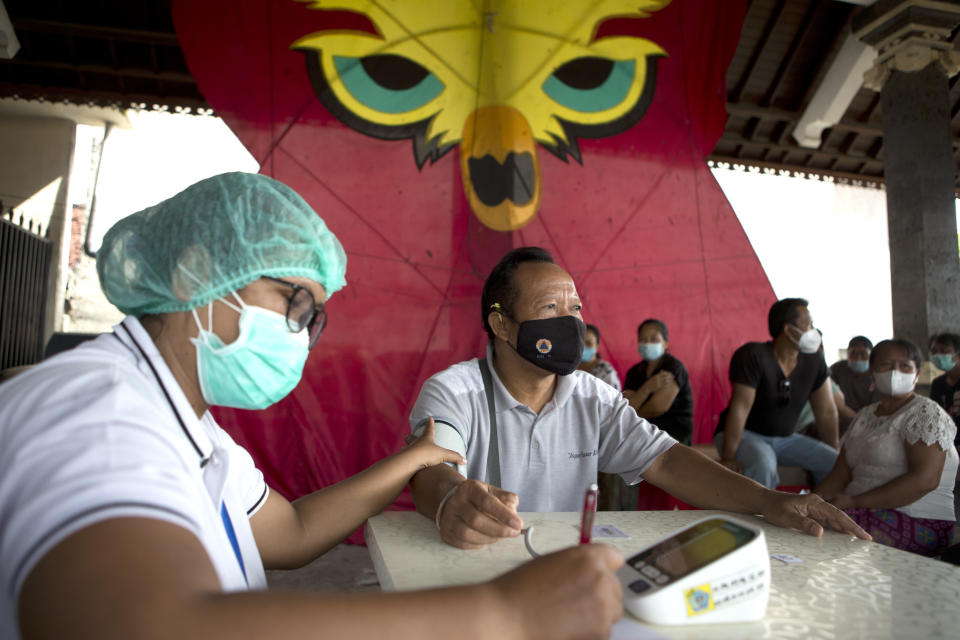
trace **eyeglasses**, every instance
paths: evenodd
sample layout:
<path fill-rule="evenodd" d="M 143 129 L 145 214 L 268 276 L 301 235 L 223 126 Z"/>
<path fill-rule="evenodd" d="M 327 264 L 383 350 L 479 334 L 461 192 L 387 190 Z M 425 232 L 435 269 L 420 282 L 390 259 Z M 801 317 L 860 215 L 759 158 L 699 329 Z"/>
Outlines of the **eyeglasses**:
<path fill-rule="evenodd" d="M 328 318 L 323 303 L 318 304 L 310 290 L 302 286 L 273 277 L 264 276 L 265 279 L 282 284 L 293 289 L 293 293 L 289 300 L 286 315 L 287 325 L 291 332 L 298 333 L 308 327 L 309 343 L 309 349 L 313 348 L 321 335 L 327 323 Z"/>
<path fill-rule="evenodd" d="M 785 406 L 789 404 L 791 399 L 791 382 L 787 379 L 783 379 L 779 381 L 778 388 L 778 401 L 781 406 Z"/>

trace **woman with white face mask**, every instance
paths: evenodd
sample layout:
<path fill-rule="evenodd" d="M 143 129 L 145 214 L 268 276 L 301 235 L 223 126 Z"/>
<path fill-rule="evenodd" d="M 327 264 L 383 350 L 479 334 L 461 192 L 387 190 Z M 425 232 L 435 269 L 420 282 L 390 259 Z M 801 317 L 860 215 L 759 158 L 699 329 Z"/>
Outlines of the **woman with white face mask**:
<path fill-rule="evenodd" d="M 914 393 L 921 357 L 918 348 L 907 340 L 893 339 L 878 343 L 870 355 L 870 370 L 881 399 L 858 412 L 843 440 L 841 450 L 833 470 L 815 491 L 844 511 L 880 543 L 929 556 L 938 555 L 949 546 L 955 525 L 953 489 L 958 466 L 958 454 L 953 445 L 956 427 L 950 417 L 936 402 Z"/>

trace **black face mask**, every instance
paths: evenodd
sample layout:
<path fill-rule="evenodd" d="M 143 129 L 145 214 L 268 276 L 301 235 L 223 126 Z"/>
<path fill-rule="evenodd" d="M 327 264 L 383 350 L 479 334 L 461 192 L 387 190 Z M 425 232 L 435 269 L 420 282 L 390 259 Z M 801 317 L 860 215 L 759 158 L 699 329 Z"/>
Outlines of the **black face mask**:
<path fill-rule="evenodd" d="M 584 346 L 585 326 L 581 320 L 573 316 L 558 317 L 526 321 L 519 323 L 517 345 L 515 349 L 520 356 L 535 365 L 547 371 L 561 375 L 568 375 L 576 370 L 581 361 Z"/>

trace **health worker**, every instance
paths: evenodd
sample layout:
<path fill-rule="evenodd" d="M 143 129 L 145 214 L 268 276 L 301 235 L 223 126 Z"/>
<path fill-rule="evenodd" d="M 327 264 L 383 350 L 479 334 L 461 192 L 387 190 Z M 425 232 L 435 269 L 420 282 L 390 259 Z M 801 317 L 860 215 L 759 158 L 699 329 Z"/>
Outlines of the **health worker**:
<path fill-rule="evenodd" d="M 445 627 L 462 639 L 488 637 L 604 637 L 621 613 L 620 588 L 613 571 L 624 561 L 610 546 L 587 545 L 546 557 L 482 585 L 395 595 L 266 593 L 265 568 L 293 568 L 311 562 L 393 501 L 416 470 L 436 464 L 465 462 L 458 454 L 434 445 L 432 424 L 409 447 L 350 478 L 291 503 L 267 486 L 251 457 L 212 419 L 210 406 L 263 409 L 285 397 L 299 383 L 306 360 L 325 328 L 329 298 L 345 285 L 346 255 L 339 241 L 301 197 L 285 185 L 262 175 L 231 173 L 205 179 L 167 200 L 123 219 L 110 229 L 97 256 L 97 271 L 106 297 L 128 316 L 113 331 L 48 360 L 0 385 L 0 638 L 232 638 L 423 638 Z"/>

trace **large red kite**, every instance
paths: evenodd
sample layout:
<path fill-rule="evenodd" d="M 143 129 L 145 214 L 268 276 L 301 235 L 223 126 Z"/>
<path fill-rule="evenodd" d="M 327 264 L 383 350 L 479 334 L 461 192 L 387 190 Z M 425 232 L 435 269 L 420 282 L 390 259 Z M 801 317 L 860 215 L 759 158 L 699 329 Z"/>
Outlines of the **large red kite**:
<path fill-rule="evenodd" d="M 308 364 L 303 382 L 291 396 L 266 412 L 218 411 L 221 421 L 253 454 L 272 486 L 291 498 L 333 483 L 400 448 L 409 410 L 425 377 L 455 362 L 482 354 L 486 339 L 481 327 L 479 293 L 487 272 L 509 248 L 542 245 L 573 275 L 585 304 L 584 318 L 602 329 L 602 354 L 622 372 L 637 360 L 635 331 L 640 320 L 655 316 L 669 325 L 671 351 L 689 367 L 696 403 L 696 441 L 707 441 L 730 392 L 725 371 L 732 351 L 745 340 L 763 338 L 772 289 L 736 217 L 704 161 L 724 128 L 724 77 L 744 18 L 746 0 L 543 0 L 285 0 L 189 2 L 174 1 L 174 21 L 189 67 L 205 96 L 269 174 L 301 192 L 340 238 L 348 253 L 347 287 L 330 301 L 330 327 Z"/>

